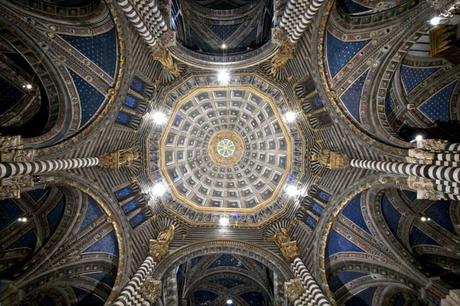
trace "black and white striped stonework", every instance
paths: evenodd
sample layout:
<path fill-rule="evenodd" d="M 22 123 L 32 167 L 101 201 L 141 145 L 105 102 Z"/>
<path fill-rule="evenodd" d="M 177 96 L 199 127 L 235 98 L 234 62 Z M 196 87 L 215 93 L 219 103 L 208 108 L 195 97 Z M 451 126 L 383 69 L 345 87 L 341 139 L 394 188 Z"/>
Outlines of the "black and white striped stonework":
<path fill-rule="evenodd" d="M 134 26 L 140 35 L 150 47 L 156 44 L 157 40 L 163 33 L 167 31 L 167 25 L 158 7 L 158 1 L 154 0 L 116 0 L 127 17 Z"/>
<path fill-rule="evenodd" d="M 295 301 L 294 305 L 298 306 L 302 305 L 329 306 L 331 305 L 324 295 L 321 289 L 317 284 L 315 280 L 311 275 L 308 270 L 299 257 L 296 257 L 292 263 L 291 267 L 296 277 L 300 279 L 304 287 L 305 291 L 300 298 Z"/>
<path fill-rule="evenodd" d="M 460 143 L 449 143 L 451 144 L 447 144 L 445 150 L 446 151 L 456 152 L 460 152 Z"/>
<path fill-rule="evenodd" d="M 288 33 L 289 37 L 292 42 L 295 42 L 300 39 L 308 25 L 316 14 L 319 9 L 324 2 L 324 0 L 314 0 L 310 1 L 304 0 L 289 0 L 280 21 L 280 27 Z"/>
<path fill-rule="evenodd" d="M 29 162 L 22 162 L 0 163 L 0 178 L 5 178 L 14 176 L 27 175 L 31 175 L 71 169 L 80 168 L 90 167 L 98 165 L 99 161 L 98 157 L 91 157 L 89 158 L 77 158 L 73 159 L 53 160 L 49 160 Z"/>
<path fill-rule="evenodd" d="M 120 293 L 117 299 L 113 304 L 113 306 L 136 306 L 151 305 L 143 296 L 141 291 L 146 277 L 150 275 L 153 271 L 156 265 L 153 257 L 148 256 L 142 264 L 135 274 L 131 279 L 126 285 Z"/>
<path fill-rule="evenodd" d="M 460 162 L 460 153 L 456 152 L 445 152 L 443 153 L 439 153 L 435 154 L 435 159 L 438 160 L 454 162 Z"/>
<path fill-rule="evenodd" d="M 454 167 L 431 165 L 417 164 L 398 162 L 374 161 L 366 160 L 352 159 L 350 163 L 351 166 L 357 168 L 373 170 L 389 173 L 400 174 L 410 176 L 422 177 L 432 179 L 445 180 L 455 182 L 460 182 L 460 168 Z"/>

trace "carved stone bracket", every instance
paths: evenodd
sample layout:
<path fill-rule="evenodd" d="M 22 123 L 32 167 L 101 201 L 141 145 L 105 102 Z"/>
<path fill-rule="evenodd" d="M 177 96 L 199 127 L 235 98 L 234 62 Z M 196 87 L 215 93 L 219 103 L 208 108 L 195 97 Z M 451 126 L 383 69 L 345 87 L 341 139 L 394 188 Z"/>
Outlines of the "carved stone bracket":
<path fill-rule="evenodd" d="M 105 168 L 114 169 L 118 169 L 122 167 L 131 165 L 133 161 L 138 160 L 139 158 L 139 153 L 133 149 L 127 149 L 125 150 L 121 150 L 111 153 L 99 157 L 99 166 Z"/>
<path fill-rule="evenodd" d="M 295 278 L 285 282 L 285 292 L 288 299 L 291 303 L 293 303 L 303 294 L 304 288 L 303 288 L 301 280 L 299 278 Z"/>
<path fill-rule="evenodd" d="M 171 223 L 166 230 L 160 232 L 157 238 L 158 239 L 154 239 L 150 240 L 149 245 L 149 255 L 154 258 L 156 262 L 160 261 L 163 258 L 168 254 L 169 250 L 169 244 L 172 240 L 174 237 L 175 230 L 175 226 Z"/>
<path fill-rule="evenodd" d="M 299 252 L 298 247 L 296 241 L 291 241 L 288 234 L 287 229 L 283 228 L 279 228 L 275 233 L 273 237 L 273 240 L 280 250 L 283 256 L 287 261 L 292 262 L 295 258 L 299 256 Z"/>
<path fill-rule="evenodd" d="M 147 276 L 145 280 L 144 281 L 142 288 L 142 296 L 149 302 L 153 305 L 155 304 L 161 293 L 161 281 L 159 280 L 154 279 L 150 276 Z"/>
<path fill-rule="evenodd" d="M 318 153 L 313 153 L 312 156 L 311 160 L 319 162 L 319 164 L 323 167 L 333 170 L 343 169 L 348 167 L 350 163 L 349 158 L 344 154 L 328 150 L 329 149 L 320 149 L 322 150 Z"/>

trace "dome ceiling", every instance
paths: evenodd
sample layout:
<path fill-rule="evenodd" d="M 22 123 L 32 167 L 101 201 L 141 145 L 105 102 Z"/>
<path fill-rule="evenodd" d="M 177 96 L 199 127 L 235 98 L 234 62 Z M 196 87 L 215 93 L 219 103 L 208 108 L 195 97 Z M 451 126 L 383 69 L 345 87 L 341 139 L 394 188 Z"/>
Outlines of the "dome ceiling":
<path fill-rule="evenodd" d="M 153 154 L 151 159 L 153 170 L 150 174 L 151 181 L 167 181 L 171 196 L 159 198 L 164 208 L 194 222 L 217 223 L 222 212 L 228 212 L 232 223 L 237 221 L 240 225 L 255 226 L 284 211 L 294 199 L 284 192 L 285 187 L 293 182 L 304 179 L 303 157 L 306 146 L 296 123 L 288 124 L 283 116 L 290 108 L 282 91 L 259 76 L 251 74 L 233 75 L 229 85 L 220 87 L 215 74 L 191 77 L 178 86 L 169 91 L 162 99 L 169 110 L 169 120 L 164 127 L 153 130 L 150 149 Z"/>
<path fill-rule="evenodd" d="M 292 141 L 280 114 L 270 98 L 253 89 L 241 87 L 230 87 L 199 90 L 177 102 L 160 142 L 160 150 L 161 170 L 170 185 L 175 198 L 197 209 L 244 211 L 263 206 L 275 199 L 283 186 L 290 171 L 292 158 Z"/>

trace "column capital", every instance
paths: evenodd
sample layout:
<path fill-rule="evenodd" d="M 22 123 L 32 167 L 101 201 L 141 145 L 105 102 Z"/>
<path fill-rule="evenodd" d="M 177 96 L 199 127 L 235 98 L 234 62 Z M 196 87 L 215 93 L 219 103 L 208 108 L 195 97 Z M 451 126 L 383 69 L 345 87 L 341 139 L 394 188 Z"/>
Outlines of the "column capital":
<path fill-rule="evenodd" d="M 425 151 L 437 153 L 442 152 L 446 150 L 448 144 L 448 140 L 434 139 L 423 139 L 416 141 L 416 147 L 417 149 L 421 149 Z"/>
<path fill-rule="evenodd" d="M 444 200 L 448 198 L 442 193 L 434 189 L 433 181 L 429 179 L 420 177 L 409 176 L 407 179 L 407 184 L 409 188 L 415 190 L 417 194 L 417 199 L 441 200 Z"/>
<path fill-rule="evenodd" d="M 154 305 L 159 297 L 160 297 L 161 291 L 161 281 L 159 280 L 153 279 L 153 277 L 149 276 L 148 275 L 144 281 L 141 291 L 143 297 L 152 305 Z"/>
<path fill-rule="evenodd" d="M 299 278 L 295 278 L 289 280 L 284 283 L 286 296 L 291 303 L 294 303 L 303 293 L 304 289 L 301 281 Z"/>
<path fill-rule="evenodd" d="M 161 63 L 165 69 L 167 69 L 172 74 L 176 77 L 178 77 L 180 72 L 169 51 L 162 42 L 158 42 L 153 48 L 152 50 L 152 54 L 153 58 Z"/>
<path fill-rule="evenodd" d="M 280 250 L 283 256 L 287 261 L 292 262 L 295 258 L 299 256 L 299 251 L 296 240 L 290 240 L 290 238 L 287 229 L 283 228 L 279 228 L 275 233 L 273 237 L 273 240 Z"/>

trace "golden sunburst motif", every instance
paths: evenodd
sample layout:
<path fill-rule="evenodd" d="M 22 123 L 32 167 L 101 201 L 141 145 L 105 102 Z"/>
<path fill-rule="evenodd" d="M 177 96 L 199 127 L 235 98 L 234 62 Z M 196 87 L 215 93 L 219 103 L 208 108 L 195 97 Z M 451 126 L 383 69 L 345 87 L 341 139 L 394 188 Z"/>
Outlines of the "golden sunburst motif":
<path fill-rule="evenodd" d="M 214 134 L 211 138 L 208 145 L 208 152 L 209 156 L 214 163 L 219 166 L 231 166 L 236 164 L 240 161 L 242 157 L 244 152 L 244 148 L 243 141 L 241 137 L 237 132 L 229 130 L 223 130 L 225 131 L 220 131 Z"/>

